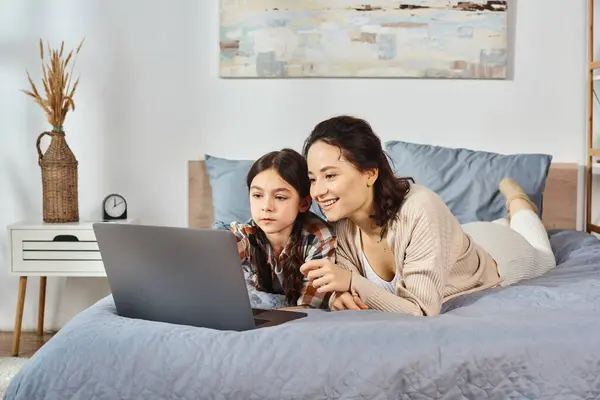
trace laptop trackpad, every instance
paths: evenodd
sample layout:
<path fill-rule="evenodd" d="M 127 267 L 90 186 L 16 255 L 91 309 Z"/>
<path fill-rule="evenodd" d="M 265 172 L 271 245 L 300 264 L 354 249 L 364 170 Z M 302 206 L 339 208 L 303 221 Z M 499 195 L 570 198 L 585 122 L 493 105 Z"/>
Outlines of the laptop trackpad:
<path fill-rule="evenodd" d="M 274 326 L 291 321 L 302 318 L 306 317 L 308 313 L 294 311 L 280 310 L 264 310 L 264 312 L 260 314 L 260 319 L 255 318 L 256 324 L 257 327 L 270 326 Z"/>
<path fill-rule="evenodd" d="M 271 321 L 255 318 L 254 320 L 257 327 L 260 327 L 269 322 Z"/>

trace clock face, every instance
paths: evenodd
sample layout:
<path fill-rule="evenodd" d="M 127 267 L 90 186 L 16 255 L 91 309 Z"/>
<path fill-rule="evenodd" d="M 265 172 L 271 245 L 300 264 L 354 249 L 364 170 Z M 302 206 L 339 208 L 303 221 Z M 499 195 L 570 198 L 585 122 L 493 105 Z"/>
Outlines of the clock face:
<path fill-rule="evenodd" d="M 111 195 L 106 198 L 104 205 L 104 209 L 107 215 L 112 218 L 118 218 L 122 216 L 126 211 L 127 207 L 125 200 L 122 196 L 116 195 Z"/>

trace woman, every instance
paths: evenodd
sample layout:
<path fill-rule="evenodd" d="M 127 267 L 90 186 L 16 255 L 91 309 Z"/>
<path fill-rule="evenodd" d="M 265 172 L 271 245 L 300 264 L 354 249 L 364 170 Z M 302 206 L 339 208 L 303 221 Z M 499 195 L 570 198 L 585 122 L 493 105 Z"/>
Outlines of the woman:
<path fill-rule="evenodd" d="M 439 314 L 443 303 L 454 297 L 544 274 L 555 266 L 555 261 L 544 226 L 535 211 L 535 207 L 516 182 L 505 178 L 499 188 L 506 198 L 509 215 L 501 221 L 472 223 L 462 226 L 439 196 L 431 190 L 395 176 L 378 138 L 366 121 L 348 116 L 340 116 L 319 123 L 305 142 L 304 155 L 307 159 L 311 184 L 311 196 L 317 201 L 329 222 L 334 223 L 337 239 L 336 262 L 316 260 L 304 263 L 301 270 L 319 293 L 331 293 L 330 308 L 335 310 L 368 308 L 417 315 L 431 316 Z"/>

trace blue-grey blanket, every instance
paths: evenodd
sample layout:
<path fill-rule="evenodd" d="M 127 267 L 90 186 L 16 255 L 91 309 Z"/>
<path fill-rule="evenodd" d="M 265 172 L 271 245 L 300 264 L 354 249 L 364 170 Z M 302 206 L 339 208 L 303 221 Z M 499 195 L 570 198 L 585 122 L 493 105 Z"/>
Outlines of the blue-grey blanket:
<path fill-rule="evenodd" d="M 600 395 L 600 241 L 582 232 L 562 231 L 550 235 L 558 263 L 557 268 L 545 276 L 504 289 L 497 289 L 460 298 L 446 305 L 445 313 L 438 317 L 413 317 L 375 311 L 330 312 L 310 310 L 309 317 L 279 326 L 241 333 L 224 332 L 117 317 L 111 297 L 106 298 L 78 315 L 37 352 L 12 381 L 5 398 L 10 400 L 59 399 L 428 399 L 597 399 Z"/>

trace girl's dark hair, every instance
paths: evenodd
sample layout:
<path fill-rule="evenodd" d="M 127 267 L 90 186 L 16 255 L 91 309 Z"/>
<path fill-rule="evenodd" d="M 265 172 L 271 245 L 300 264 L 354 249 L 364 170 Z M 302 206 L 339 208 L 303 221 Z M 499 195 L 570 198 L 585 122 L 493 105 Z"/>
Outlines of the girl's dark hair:
<path fill-rule="evenodd" d="M 252 165 L 247 176 L 247 184 L 249 191 L 253 180 L 258 174 L 266 170 L 273 169 L 289 184 L 296 190 L 301 201 L 310 195 L 310 182 L 306 160 L 302 155 L 294 150 L 286 148 L 279 151 L 275 151 L 265 154 Z M 282 270 L 284 279 L 281 285 L 287 301 L 292 304 L 296 303 L 300 295 L 303 283 L 303 276 L 299 268 L 304 263 L 301 231 L 309 211 L 299 213 L 294 223 L 286 251 L 288 255 L 279 266 Z M 257 279 L 257 289 L 259 290 L 273 293 L 273 273 L 267 261 L 267 256 L 265 249 L 268 244 L 268 239 L 263 231 L 257 226 L 257 243 L 251 243 L 251 260 Z"/>
<path fill-rule="evenodd" d="M 410 178 L 401 178 L 395 176 L 379 138 L 374 132 L 367 121 L 351 116 L 338 116 L 318 123 L 305 141 L 303 152 L 305 157 L 313 144 L 320 141 L 339 148 L 343 157 L 361 171 L 378 168 L 378 177 L 374 185 L 374 201 L 372 218 L 378 227 L 382 227 L 381 235 L 382 239 L 387 232 L 390 223 L 396 216 L 406 195 L 410 189 Z"/>

